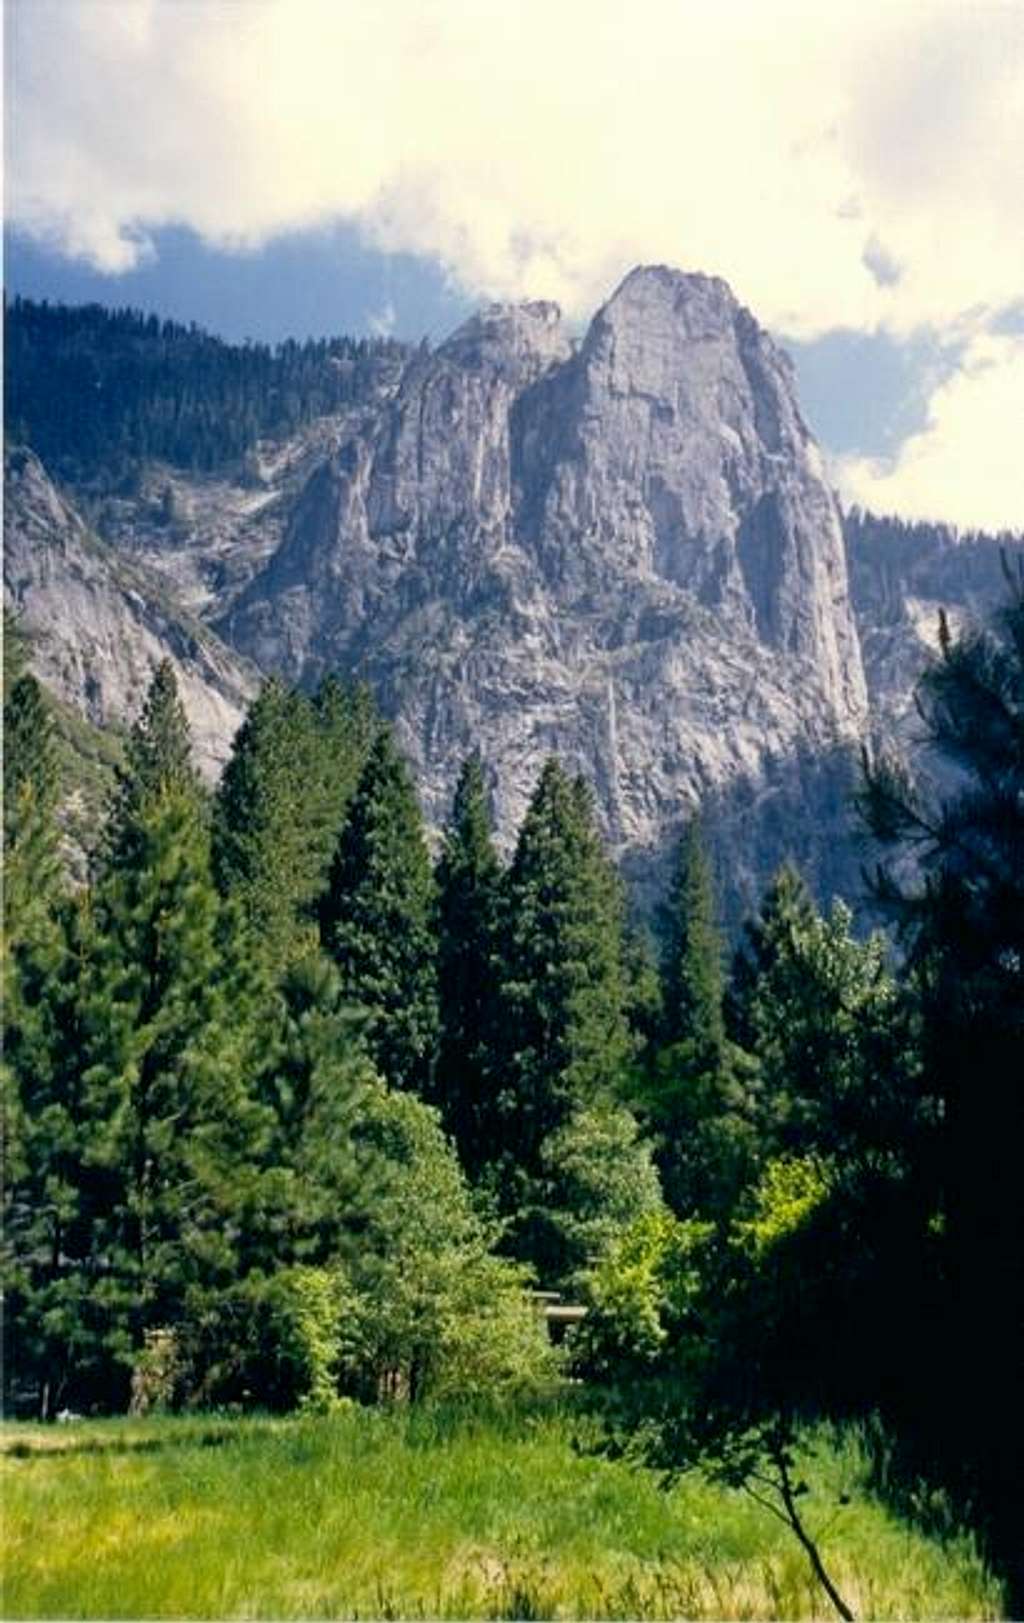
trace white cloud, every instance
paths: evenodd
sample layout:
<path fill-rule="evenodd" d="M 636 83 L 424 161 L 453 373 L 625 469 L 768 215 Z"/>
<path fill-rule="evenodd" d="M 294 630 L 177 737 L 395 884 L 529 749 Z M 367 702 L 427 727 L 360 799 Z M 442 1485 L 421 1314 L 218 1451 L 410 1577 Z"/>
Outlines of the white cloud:
<path fill-rule="evenodd" d="M 1024 424 L 1024 334 L 995 335 L 980 333 L 968 344 L 960 369 L 937 388 L 931 398 L 926 426 L 905 441 L 894 461 L 887 464 L 860 458 L 842 458 L 835 467 L 841 493 L 847 503 L 859 503 L 878 512 L 949 521 L 962 527 L 995 530 L 1024 528 L 1024 476 L 1021 469 L 1021 429 Z"/>
<path fill-rule="evenodd" d="M 147 229 L 184 222 L 215 243 L 243 248 L 338 215 L 357 221 L 375 245 L 437 256 L 467 289 L 484 296 L 556 296 L 575 315 L 587 314 L 632 263 L 659 260 L 723 274 L 765 322 L 798 337 L 840 327 L 908 333 L 924 323 L 945 327 L 972 306 L 996 310 L 1019 298 L 1024 281 L 1024 141 L 1024 8 L 1013 0 L 930 0 L 894 7 L 890 0 L 781 0 L 514 0 L 139 0 L 8 0 L 7 216 L 26 229 L 114 273 L 145 251 Z"/>

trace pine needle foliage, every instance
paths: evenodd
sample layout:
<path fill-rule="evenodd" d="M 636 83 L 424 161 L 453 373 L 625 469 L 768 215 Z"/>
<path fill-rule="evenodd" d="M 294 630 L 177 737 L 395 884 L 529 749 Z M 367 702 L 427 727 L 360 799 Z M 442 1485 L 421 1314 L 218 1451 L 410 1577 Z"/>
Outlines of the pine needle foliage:
<path fill-rule="evenodd" d="M 455 793 L 452 814 L 437 868 L 438 908 L 438 971 L 441 1029 L 436 1095 L 447 1130 L 454 1136 L 465 1168 L 475 1173 L 486 1159 L 494 1128 L 495 1044 L 497 1038 L 501 903 L 501 867 L 493 844 L 482 765 L 479 756 L 473 755 L 464 764 Z"/>
<path fill-rule="evenodd" d="M 433 1085 L 438 1028 L 434 881 L 419 807 L 407 765 L 397 751 L 390 730 L 381 728 L 368 754 L 337 845 L 319 915 L 322 945 L 339 969 L 346 996 L 364 1012 L 366 1039 L 374 1062 L 388 1082 L 430 1097 Z"/>

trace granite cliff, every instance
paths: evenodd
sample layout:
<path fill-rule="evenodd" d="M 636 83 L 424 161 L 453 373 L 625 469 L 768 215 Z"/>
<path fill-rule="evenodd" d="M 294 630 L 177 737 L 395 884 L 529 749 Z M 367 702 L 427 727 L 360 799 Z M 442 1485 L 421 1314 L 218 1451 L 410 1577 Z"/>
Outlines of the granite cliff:
<path fill-rule="evenodd" d="M 9 448 L 4 457 L 4 597 L 31 638 L 33 670 L 48 689 L 99 727 L 122 726 L 134 719 L 154 667 L 165 657 L 172 662 L 192 728 L 199 763 L 206 776 L 214 779 L 226 759 L 232 738 L 259 683 L 259 674 L 182 607 L 153 571 L 103 542 L 90 529 L 76 508 L 57 491 L 36 455 L 25 448 Z"/>
<path fill-rule="evenodd" d="M 338 441 L 301 491 L 278 549 L 217 622 L 219 633 L 260 665 L 305 681 L 334 666 L 366 675 L 383 700 L 417 769 L 428 817 L 443 819 L 460 760 L 478 741 L 492 777 L 498 824 L 506 840 L 516 828 L 544 757 L 555 751 L 594 781 L 612 847 L 634 873 L 649 870 L 689 810 L 711 796 L 731 888 L 750 896 L 777 855 L 778 820 L 800 825 L 799 855 L 830 879 L 836 803 L 848 778 L 848 749 L 867 723 L 864 679 L 849 597 L 839 514 L 796 402 L 789 362 L 720 280 L 649 267 L 632 273 L 573 346 L 551 304 L 489 309 L 407 368 L 392 398 Z"/>
<path fill-rule="evenodd" d="M 554 751 L 593 782 L 607 836 L 626 873 L 647 889 L 688 812 L 704 806 L 733 920 L 786 853 L 800 861 L 821 891 L 856 888 L 859 859 L 846 810 L 859 741 L 874 727 L 900 724 L 929 633 L 906 570 L 894 576 L 876 542 L 854 548 L 855 602 L 841 520 L 815 444 L 800 414 L 789 360 L 719 279 L 648 266 L 632 272 L 576 340 L 550 303 L 488 308 L 437 348 L 390 355 L 369 390 L 285 440 L 258 443 L 240 465 L 201 475 L 150 464 L 132 489 L 78 491 L 101 542 L 63 505 L 70 574 L 17 494 L 7 516 L 17 535 L 9 594 L 56 635 L 46 673 L 89 708 L 122 714 L 139 675 L 118 646 L 179 649 L 189 705 L 211 759 L 225 748 L 256 667 L 309 684 L 330 668 L 369 679 L 416 768 L 428 819 L 443 822 L 461 760 L 476 745 L 485 758 L 501 840 L 511 842 L 545 757 Z M 83 593 L 82 574 L 110 586 L 101 614 Z M 977 566 L 986 593 L 999 568 L 991 544 Z M 869 649 L 870 706 L 861 645 Z"/>

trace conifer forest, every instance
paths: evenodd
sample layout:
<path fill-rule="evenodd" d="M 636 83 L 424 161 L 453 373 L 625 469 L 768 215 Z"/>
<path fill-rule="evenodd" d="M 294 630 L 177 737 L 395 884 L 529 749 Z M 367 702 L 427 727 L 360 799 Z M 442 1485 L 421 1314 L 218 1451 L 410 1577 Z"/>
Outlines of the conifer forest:
<path fill-rule="evenodd" d="M 963 1506 L 1015 1604 L 1024 1604 L 1020 1328 L 1024 1315 L 1021 1075 L 1024 1050 L 1024 582 L 1008 573 L 1004 608 L 980 629 L 943 638 L 918 694 L 933 749 L 957 769 L 948 792 L 928 803 L 897 759 L 865 757 L 859 793 L 867 886 L 886 927 L 866 935 L 845 899 L 821 911 L 794 865 L 782 866 L 728 952 L 699 816 L 688 822 L 655 918 L 636 919 L 597 832 L 590 788 L 550 758 L 507 858 L 492 837 L 487 776 L 478 755 L 466 760 L 444 835 L 430 848 L 408 764 L 366 690 L 328 677 L 311 693 L 268 679 L 251 705 L 217 789 L 202 786 L 171 667 L 159 667 L 128 737 L 84 883 L 66 878 L 54 718 L 11 623 L 4 672 L 4 1372 L 6 1413 L 27 1419 L 172 1411 L 329 1415 L 349 1405 L 531 1402 L 570 1388 L 588 1420 L 589 1450 L 671 1480 L 690 1470 L 749 1495 L 787 1525 L 838 1614 L 853 1615 L 818 1541 L 798 1458 L 808 1427 L 857 1423 L 876 1442 L 875 1487 L 890 1505 L 921 1508 L 923 1485 Z"/>

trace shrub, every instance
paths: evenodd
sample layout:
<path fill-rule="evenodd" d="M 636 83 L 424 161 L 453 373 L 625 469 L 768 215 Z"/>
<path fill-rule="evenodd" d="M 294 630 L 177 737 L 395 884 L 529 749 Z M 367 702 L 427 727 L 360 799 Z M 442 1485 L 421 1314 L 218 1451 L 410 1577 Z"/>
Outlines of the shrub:
<path fill-rule="evenodd" d="M 299 1407 L 324 1411 L 337 1401 L 342 1329 L 350 1294 L 343 1272 L 334 1268 L 289 1267 L 267 1276 L 254 1273 L 228 1290 L 194 1303 L 179 1335 L 183 1361 L 177 1401 L 193 1405 L 240 1404 L 284 1412 Z"/>

